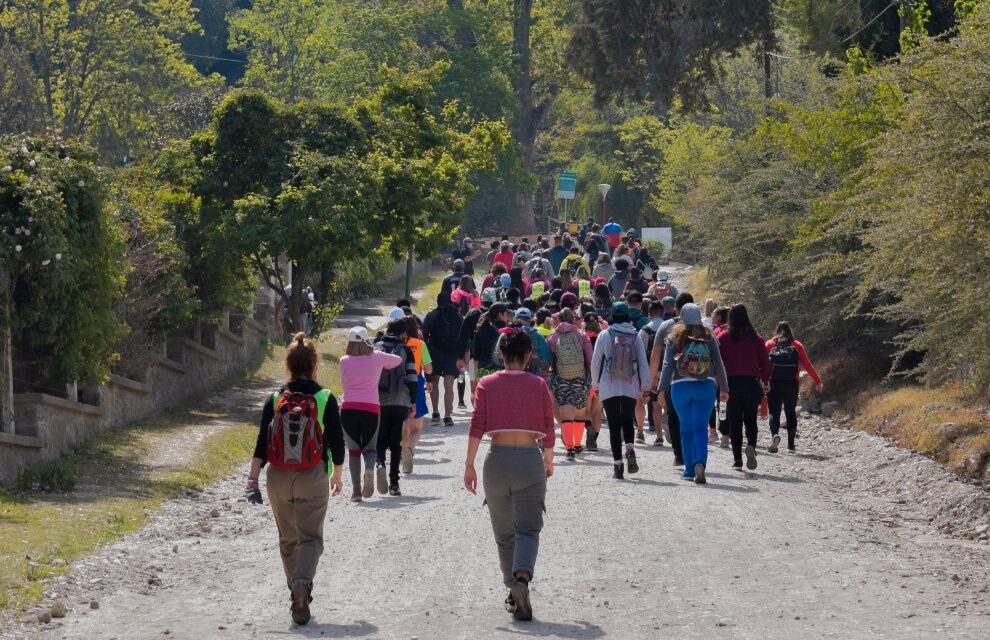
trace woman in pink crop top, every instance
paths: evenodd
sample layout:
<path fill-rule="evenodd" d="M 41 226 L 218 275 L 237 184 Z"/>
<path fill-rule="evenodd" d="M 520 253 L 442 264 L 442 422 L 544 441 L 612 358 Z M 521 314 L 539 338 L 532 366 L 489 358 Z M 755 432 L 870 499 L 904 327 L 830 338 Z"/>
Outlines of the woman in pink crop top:
<path fill-rule="evenodd" d="M 505 602 L 506 609 L 518 620 L 532 620 L 532 610 L 529 595 L 529 583 L 532 579 L 542 530 L 547 480 L 553 473 L 553 448 L 555 440 L 553 403 L 548 386 L 543 379 L 524 370 L 533 351 L 532 340 L 521 326 L 512 326 L 501 329 L 500 352 L 506 369 L 487 376 L 478 383 L 474 399 L 474 410 L 470 426 L 464 483 L 467 490 L 476 493 L 478 479 L 474 463 L 482 438 L 487 434 L 493 441 L 483 467 L 483 485 L 499 555 L 504 584 L 510 590 Z M 542 452 L 537 442 L 543 443 Z"/>
<path fill-rule="evenodd" d="M 371 498 L 374 492 L 374 470 L 377 459 L 377 444 L 380 412 L 379 383 L 383 370 L 395 368 L 402 363 L 402 358 L 396 355 L 375 351 L 365 327 L 355 327 L 348 331 L 347 354 L 340 359 L 340 378 L 343 391 L 343 400 L 341 406 L 341 419 L 349 460 L 349 467 L 352 483 L 352 502 L 361 502 L 363 498 Z M 365 465 L 363 484 L 361 476 L 361 463 L 363 457 Z"/>

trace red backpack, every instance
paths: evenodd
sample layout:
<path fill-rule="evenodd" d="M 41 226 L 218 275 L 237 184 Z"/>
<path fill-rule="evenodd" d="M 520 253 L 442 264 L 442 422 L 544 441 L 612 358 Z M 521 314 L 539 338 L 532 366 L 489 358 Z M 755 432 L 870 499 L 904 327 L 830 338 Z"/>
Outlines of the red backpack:
<path fill-rule="evenodd" d="M 324 450 L 322 424 L 323 414 L 331 392 L 322 389 L 314 395 L 294 392 L 287 389 L 279 394 L 274 394 L 273 401 L 275 412 L 268 429 L 267 450 L 267 461 L 277 469 L 292 471 L 301 471 L 310 469 L 322 463 Z"/>

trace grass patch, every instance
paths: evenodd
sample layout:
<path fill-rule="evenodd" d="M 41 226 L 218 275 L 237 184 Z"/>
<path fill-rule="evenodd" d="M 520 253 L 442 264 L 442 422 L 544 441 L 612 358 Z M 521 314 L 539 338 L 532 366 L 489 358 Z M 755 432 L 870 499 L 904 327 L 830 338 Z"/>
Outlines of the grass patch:
<path fill-rule="evenodd" d="M 52 460 L 39 463 L 20 469 L 17 475 L 16 482 L 17 490 L 22 491 L 67 492 L 73 490 L 78 482 L 78 478 L 71 466 L 60 460 Z"/>
<path fill-rule="evenodd" d="M 984 400 L 959 384 L 934 388 L 906 385 L 901 387 L 861 398 L 855 420 L 857 428 L 888 437 L 905 447 L 924 453 L 962 476 L 990 484 L 990 415 Z"/>
<path fill-rule="evenodd" d="M 435 306 L 436 299 L 442 287 L 443 279 L 446 274 L 433 271 L 413 274 L 411 288 L 414 294 L 421 289 L 422 291 L 418 297 L 414 295 L 412 299 L 414 310 L 421 313 Z M 397 300 L 404 297 L 405 281 L 403 277 L 385 286 L 385 297 Z"/>

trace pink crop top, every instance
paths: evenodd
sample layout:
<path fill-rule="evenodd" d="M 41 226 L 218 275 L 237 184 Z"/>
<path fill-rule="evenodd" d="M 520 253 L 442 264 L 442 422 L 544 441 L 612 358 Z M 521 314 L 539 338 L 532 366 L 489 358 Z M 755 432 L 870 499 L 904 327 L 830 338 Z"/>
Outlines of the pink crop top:
<path fill-rule="evenodd" d="M 522 371 L 501 371 L 485 377 L 478 384 L 474 398 L 474 408 L 468 436 L 481 439 L 487 434 L 502 431 L 529 432 L 540 435 L 545 449 L 552 449 L 555 442 L 553 400 L 546 382 L 538 376 Z"/>

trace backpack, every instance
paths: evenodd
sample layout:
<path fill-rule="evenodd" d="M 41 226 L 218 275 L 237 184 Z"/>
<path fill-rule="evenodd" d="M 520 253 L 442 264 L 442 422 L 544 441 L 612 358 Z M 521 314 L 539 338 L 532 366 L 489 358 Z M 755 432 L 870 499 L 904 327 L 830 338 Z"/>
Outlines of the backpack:
<path fill-rule="evenodd" d="M 698 381 L 703 381 L 709 378 L 712 360 L 709 342 L 704 340 L 691 339 L 680 354 L 676 355 L 676 366 L 678 375 L 682 378 Z"/>
<path fill-rule="evenodd" d="M 463 295 L 459 297 L 458 308 L 458 313 L 463 319 L 468 313 L 471 310 L 470 297 L 469 295 Z"/>
<path fill-rule="evenodd" d="M 636 344 L 638 337 L 635 333 L 614 332 L 610 331 L 610 341 L 608 359 L 608 371 L 611 377 L 623 380 L 630 380 L 637 374 L 638 364 Z"/>
<path fill-rule="evenodd" d="M 459 313 L 455 314 L 446 312 L 441 308 L 437 310 L 436 318 L 430 333 L 430 342 L 439 350 L 452 351 L 460 333 L 462 318 Z"/>
<path fill-rule="evenodd" d="M 584 378 L 586 372 L 584 351 L 581 339 L 576 330 L 558 333 L 557 350 L 555 364 L 555 370 L 558 376 L 565 379 L 577 379 Z"/>
<path fill-rule="evenodd" d="M 274 415 L 268 429 L 266 452 L 268 462 L 274 467 L 282 470 L 299 471 L 311 469 L 323 462 L 323 433 L 320 421 L 330 395 L 330 391 L 322 390 L 314 395 L 294 392 L 287 389 L 279 393 L 273 394 Z"/>
<path fill-rule="evenodd" d="M 545 281 L 540 280 L 532 283 L 531 290 L 531 294 L 529 299 L 534 300 L 538 300 L 546 291 L 547 286 Z"/>
<path fill-rule="evenodd" d="M 489 287 L 484 290 L 482 297 L 483 303 L 488 303 L 488 305 L 504 301 L 506 296 L 506 292 L 504 288 Z"/>
<path fill-rule="evenodd" d="M 384 342 L 380 342 L 375 345 L 376 350 L 398 356 L 403 360 L 398 366 L 390 369 L 384 369 L 381 374 L 378 386 L 379 394 L 397 394 L 401 392 L 406 382 L 407 347 L 403 344 L 399 343 L 389 343 L 388 347 Z"/>
<path fill-rule="evenodd" d="M 579 298 L 583 299 L 591 296 L 591 285 L 589 280 L 582 279 L 578 281 Z"/>
<path fill-rule="evenodd" d="M 525 327 L 524 330 L 530 335 L 534 347 L 533 354 L 527 365 L 526 371 L 538 375 L 542 375 L 544 369 L 548 364 L 550 360 L 550 355 L 549 348 L 544 337 L 533 327 Z"/>
<path fill-rule="evenodd" d="M 669 280 L 667 281 L 658 281 L 654 286 L 654 293 L 652 297 L 655 299 L 660 300 L 665 297 L 670 296 L 672 291 Z"/>
<path fill-rule="evenodd" d="M 648 355 L 652 353 L 655 343 L 657 335 L 657 329 L 652 327 L 649 323 L 641 329 L 646 332 L 647 336 L 648 336 L 646 344 L 646 352 Z"/>
<path fill-rule="evenodd" d="M 797 348 L 790 343 L 778 343 L 769 351 L 769 356 L 771 367 L 771 379 L 780 381 L 797 379 L 797 374 L 799 362 L 799 356 Z"/>

